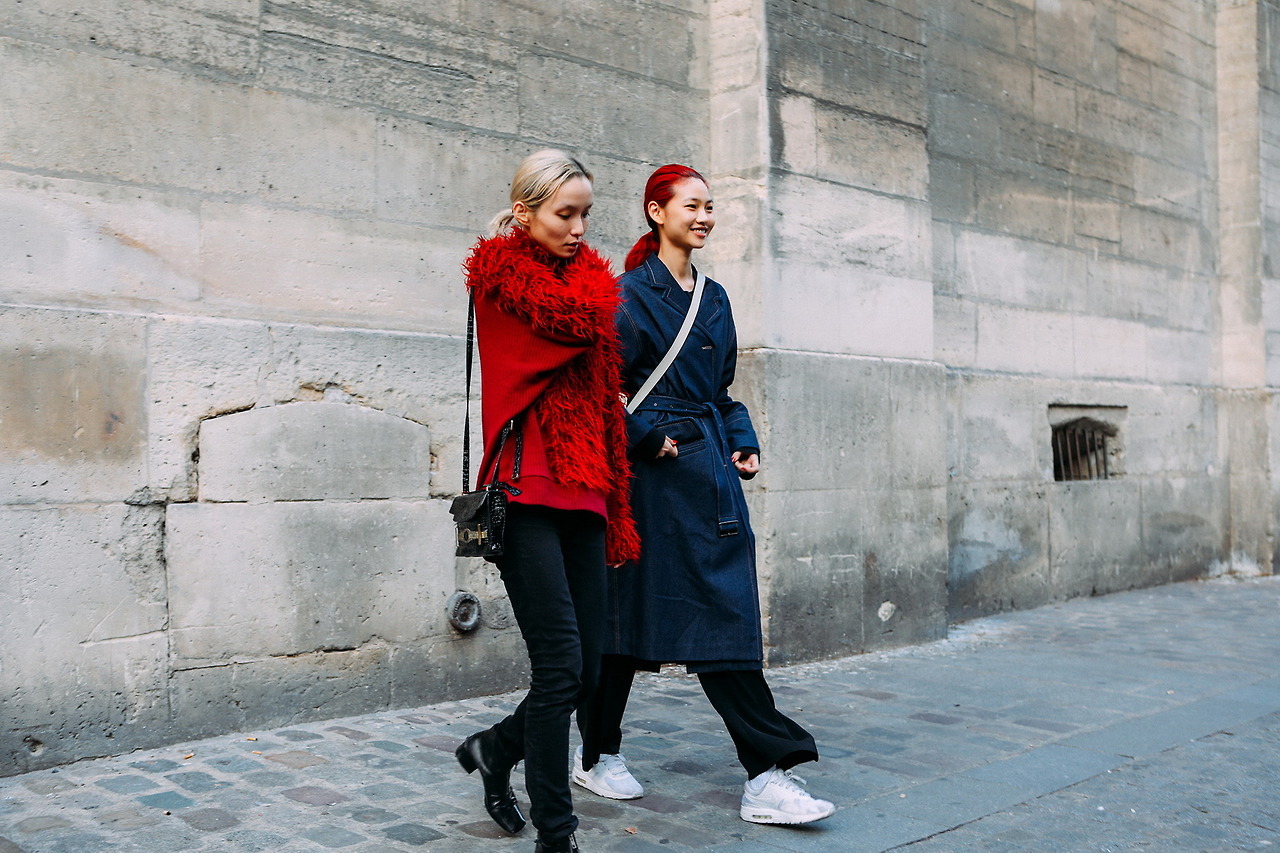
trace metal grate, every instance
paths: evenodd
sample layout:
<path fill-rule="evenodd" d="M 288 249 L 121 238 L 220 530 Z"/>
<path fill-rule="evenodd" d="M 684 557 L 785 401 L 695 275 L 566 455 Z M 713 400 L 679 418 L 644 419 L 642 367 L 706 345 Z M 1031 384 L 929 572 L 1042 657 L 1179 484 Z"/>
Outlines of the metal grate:
<path fill-rule="evenodd" d="M 1114 432 L 1103 425 L 1089 418 L 1082 418 L 1053 427 L 1052 435 L 1054 481 L 1093 480 L 1109 479 L 1111 475 L 1108 458 L 1108 432 Z"/>

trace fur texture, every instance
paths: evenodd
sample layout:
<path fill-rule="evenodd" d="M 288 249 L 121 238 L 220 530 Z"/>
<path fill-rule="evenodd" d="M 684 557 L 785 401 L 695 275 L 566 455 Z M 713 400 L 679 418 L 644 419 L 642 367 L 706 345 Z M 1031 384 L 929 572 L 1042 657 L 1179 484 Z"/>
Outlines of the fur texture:
<path fill-rule="evenodd" d="M 553 336 L 594 342 L 561 368 L 533 405 L 543 429 L 552 477 L 562 484 L 590 489 L 606 496 L 609 523 L 606 542 L 609 563 L 638 559 L 640 542 L 630 508 L 630 470 L 623 410 L 619 397 L 621 389 L 621 360 L 616 321 L 620 292 L 608 260 L 584 244 L 570 260 L 556 259 L 518 228 L 479 242 L 464 264 L 469 288 L 506 312 Z"/>

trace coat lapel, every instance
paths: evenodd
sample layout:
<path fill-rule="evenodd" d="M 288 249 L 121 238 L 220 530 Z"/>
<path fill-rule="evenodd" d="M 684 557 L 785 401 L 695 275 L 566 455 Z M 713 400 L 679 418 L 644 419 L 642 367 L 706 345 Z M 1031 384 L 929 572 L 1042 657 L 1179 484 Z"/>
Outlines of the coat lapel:
<path fill-rule="evenodd" d="M 654 253 L 644 262 L 651 286 L 661 292 L 663 304 L 668 308 L 673 316 L 673 330 L 678 330 L 687 311 L 685 305 L 676 297 L 675 292 L 680 287 L 665 265 Z M 709 277 L 708 284 L 704 289 L 703 297 L 693 325 L 713 344 L 718 342 L 718 337 L 712 329 L 723 308 L 722 299 L 718 293 L 713 295 Z"/>

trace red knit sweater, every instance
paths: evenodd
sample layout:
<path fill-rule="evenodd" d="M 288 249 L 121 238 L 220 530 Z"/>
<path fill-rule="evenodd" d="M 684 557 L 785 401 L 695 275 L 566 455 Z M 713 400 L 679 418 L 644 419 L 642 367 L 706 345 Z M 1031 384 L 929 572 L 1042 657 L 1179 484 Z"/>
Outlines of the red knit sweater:
<path fill-rule="evenodd" d="M 622 406 L 619 400 L 621 364 L 615 317 L 620 295 L 609 262 L 584 244 L 568 262 L 554 258 L 520 229 L 479 241 L 466 261 L 467 283 L 475 295 L 477 332 L 482 370 L 482 415 L 485 453 L 476 481 L 490 481 L 502 426 L 516 416 L 524 438 L 521 476 L 513 479 L 514 439 L 509 439 L 500 461 L 500 476 L 523 491 L 511 500 L 563 509 L 583 509 L 599 513 L 607 519 L 606 552 L 610 564 L 637 559 L 640 543 L 629 505 L 630 474 Z"/>

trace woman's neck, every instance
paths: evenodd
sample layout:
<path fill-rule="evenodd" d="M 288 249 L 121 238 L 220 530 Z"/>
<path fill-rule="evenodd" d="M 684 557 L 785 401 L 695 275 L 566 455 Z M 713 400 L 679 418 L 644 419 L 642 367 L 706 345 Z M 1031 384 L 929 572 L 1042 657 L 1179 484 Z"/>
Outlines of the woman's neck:
<path fill-rule="evenodd" d="M 691 250 L 678 248 L 668 243 L 663 243 L 658 252 L 658 257 L 662 261 L 678 284 L 684 291 L 693 291 L 695 283 L 691 261 Z"/>

